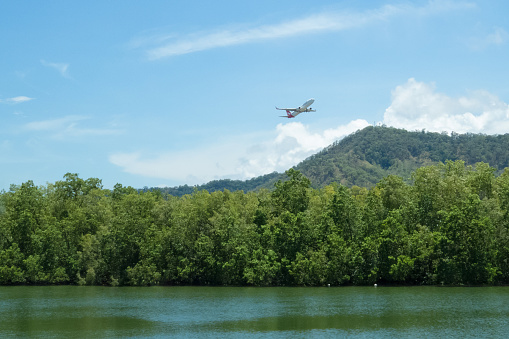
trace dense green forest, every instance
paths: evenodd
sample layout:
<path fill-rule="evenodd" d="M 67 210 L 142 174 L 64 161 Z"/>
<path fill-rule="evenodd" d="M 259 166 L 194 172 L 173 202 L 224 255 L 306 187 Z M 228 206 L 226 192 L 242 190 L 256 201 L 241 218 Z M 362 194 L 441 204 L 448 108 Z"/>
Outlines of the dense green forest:
<path fill-rule="evenodd" d="M 322 187 L 333 182 L 338 182 L 350 187 L 354 185 L 365 187 L 373 187 L 383 178 L 390 174 L 401 176 L 407 183 L 411 183 L 411 175 L 417 168 L 450 161 L 462 160 L 468 165 L 473 165 L 479 162 L 488 163 L 500 173 L 504 169 L 509 166 L 509 134 L 492 136 L 480 134 L 437 133 L 422 131 L 411 132 L 403 129 L 381 126 L 369 126 L 338 141 L 302 162 L 296 167 L 312 181 L 313 187 Z"/>
<path fill-rule="evenodd" d="M 300 286 L 393 284 L 428 285 L 488 285 L 509 283 L 509 168 L 496 177 L 496 169 L 485 163 L 468 166 L 462 161 L 448 162 L 415 169 L 409 184 L 401 176 L 387 175 L 370 189 L 333 183 L 320 188 L 312 188 L 310 180 L 296 169 L 287 170 L 287 181 L 277 181 L 273 190 L 262 189 L 255 192 L 195 190 L 192 194 L 178 197 L 157 192 L 143 192 L 117 184 L 113 190 L 103 189 L 101 180 L 95 178 L 83 179 L 69 173 L 60 181 L 39 188 L 29 181 L 0 194 L 0 284 L 151 285 L 209 285 Z"/>
<path fill-rule="evenodd" d="M 478 162 L 488 163 L 497 170 L 498 174 L 509 165 L 509 134 L 492 136 L 480 134 L 452 134 L 421 131 L 412 132 L 385 126 L 369 126 L 340 140 L 298 164 L 295 168 L 305 175 L 311 182 L 313 188 L 322 188 L 334 182 L 340 183 L 348 187 L 357 186 L 371 188 L 389 174 L 401 176 L 406 183 L 411 183 L 411 175 L 417 168 L 450 161 L 462 160 L 468 165 L 473 165 Z M 176 187 L 156 188 L 145 188 L 144 191 L 159 190 L 164 193 L 179 196 L 190 194 L 196 189 L 210 192 L 227 189 L 231 191 L 242 190 L 246 192 L 255 191 L 261 188 L 272 189 L 278 180 L 285 180 L 285 174 L 275 172 L 270 174 L 244 181 L 238 180 L 216 180 L 194 187 L 185 185 Z"/>

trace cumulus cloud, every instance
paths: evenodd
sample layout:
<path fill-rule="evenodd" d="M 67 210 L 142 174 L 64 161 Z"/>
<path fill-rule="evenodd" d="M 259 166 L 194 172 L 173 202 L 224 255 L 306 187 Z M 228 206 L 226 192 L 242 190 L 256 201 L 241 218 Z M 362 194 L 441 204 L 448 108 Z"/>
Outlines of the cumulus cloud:
<path fill-rule="evenodd" d="M 178 36 L 173 33 L 165 35 L 160 34 L 133 39 L 129 45 L 134 48 L 151 45 L 147 51 L 148 58 L 152 60 L 181 55 L 216 48 L 282 38 L 321 32 L 340 31 L 364 26 L 372 23 L 390 19 L 397 16 L 422 15 L 431 15 L 443 12 L 474 7 L 469 3 L 446 1 L 430 1 L 426 5 L 419 7 L 408 5 L 386 5 L 378 9 L 361 12 L 332 12 L 320 13 L 279 23 L 239 29 L 226 29 L 195 33 L 183 36 Z"/>
<path fill-rule="evenodd" d="M 13 104 L 17 104 L 30 101 L 34 99 L 26 96 L 16 96 L 18 97 L 14 97 L 5 99 L 0 99 L 0 102 L 4 103 Z"/>
<path fill-rule="evenodd" d="M 109 159 L 112 164 L 122 167 L 125 172 L 150 177 L 175 181 L 182 184 L 187 183 L 200 184 L 211 180 L 224 178 L 237 179 L 246 179 L 275 171 L 283 171 L 297 164 L 301 161 L 337 140 L 369 125 L 367 121 L 358 119 L 346 125 L 320 131 L 314 132 L 300 122 L 293 122 L 285 124 L 279 124 L 274 132 L 269 137 L 265 134 L 239 135 L 228 140 L 201 148 L 176 152 L 168 152 L 161 154 L 145 154 L 141 151 L 137 152 L 112 154 Z"/>
<path fill-rule="evenodd" d="M 509 105 L 502 101 L 496 96 L 486 91 L 480 90 L 469 93 L 469 95 L 456 98 L 437 92 L 434 85 L 416 81 L 415 79 L 411 78 L 404 84 L 395 88 L 392 93 L 392 103 L 386 110 L 384 116 L 384 123 L 388 125 L 409 130 L 425 130 L 440 132 L 444 131 L 462 133 L 470 132 L 475 133 L 500 134 L 509 132 Z"/>
<path fill-rule="evenodd" d="M 236 170 L 241 173 L 243 178 L 248 178 L 276 171 L 283 171 L 293 166 L 337 140 L 369 125 L 367 121 L 360 119 L 352 121 L 348 124 L 316 132 L 309 131 L 309 127 L 299 122 L 293 122 L 285 124 L 278 124 L 274 138 L 268 141 L 253 145 L 246 151 L 246 155 L 239 158 L 240 165 Z"/>

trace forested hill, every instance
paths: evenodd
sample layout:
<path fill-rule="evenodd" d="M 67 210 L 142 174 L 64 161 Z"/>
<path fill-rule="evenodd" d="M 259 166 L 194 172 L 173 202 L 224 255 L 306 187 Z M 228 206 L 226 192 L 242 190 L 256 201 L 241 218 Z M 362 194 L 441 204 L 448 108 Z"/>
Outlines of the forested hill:
<path fill-rule="evenodd" d="M 276 172 L 253 178 L 245 181 L 228 179 L 214 180 L 202 185 L 193 186 L 183 185 L 174 187 L 152 188 L 145 187 L 141 191 L 145 192 L 149 191 L 158 190 L 165 194 L 168 194 L 179 197 L 187 194 L 191 194 L 195 191 L 205 190 L 209 192 L 222 191 L 226 189 L 233 192 L 241 190 L 245 192 L 255 191 L 263 187 L 268 188 L 273 188 L 275 183 L 279 180 L 283 178 L 283 174 Z"/>
<path fill-rule="evenodd" d="M 346 186 L 372 187 L 383 178 L 390 174 L 401 176 L 406 182 L 410 181 L 410 175 L 417 168 L 451 160 L 462 160 L 468 165 L 473 165 L 478 162 L 484 162 L 500 171 L 509 166 L 509 134 L 493 136 L 478 134 L 437 133 L 422 131 L 409 132 L 405 130 L 382 126 L 369 126 L 350 135 L 326 148 L 303 161 L 295 167 L 310 179 L 313 187 L 319 188 L 336 181 Z M 196 187 L 186 186 L 162 188 L 163 192 L 178 196 L 191 193 L 195 190 L 206 190 L 210 192 L 227 189 L 231 191 L 242 190 L 246 192 L 264 188 L 272 189 L 275 183 L 280 179 L 284 180 L 285 174 L 275 172 L 245 181 L 235 180 L 216 180 Z M 144 190 L 153 190 L 146 187 Z"/>
<path fill-rule="evenodd" d="M 422 131 L 418 132 L 411 132 L 401 129 L 386 127 L 375 127 L 371 126 L 358 131 L 328 147 L 300 163 L 296 168 L 308 177 L 316 187 L 322 187 L 332 182 L 337 182 L 349 186 L 372 187 L 384 177 L 390 174 L 401 176 L 404 180 L 408 181 L 412 172 L 417 168 L 441 162 L 461 160 L 468 165 L 474 165 L 479 162 L 484 162 L 495 168 L 500 172 L 509 165 L 509 134 L 493 136 L 479 134 L 435 133 Z"/>

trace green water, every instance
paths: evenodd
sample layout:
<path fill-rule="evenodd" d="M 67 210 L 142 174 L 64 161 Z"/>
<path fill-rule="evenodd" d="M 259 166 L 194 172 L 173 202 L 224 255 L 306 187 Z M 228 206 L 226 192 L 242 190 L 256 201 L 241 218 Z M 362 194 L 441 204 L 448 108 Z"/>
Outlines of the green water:
<path fill-rule="evenodd" d="M 80 338 L 129 337 L 134 338 L 179 336 L 186 337 L 299 337 L 303 338 L 316 337 L 418 337 L 422 338 L 439 337 L 505 338 L 509 336 L 509 287 L 471 288 L 408 287 L 283 288 L 172 287 L 124 288 L 59 286 L 47 287 L 23 287 L 0 287 L 0 337 L 43 337 Z"/>

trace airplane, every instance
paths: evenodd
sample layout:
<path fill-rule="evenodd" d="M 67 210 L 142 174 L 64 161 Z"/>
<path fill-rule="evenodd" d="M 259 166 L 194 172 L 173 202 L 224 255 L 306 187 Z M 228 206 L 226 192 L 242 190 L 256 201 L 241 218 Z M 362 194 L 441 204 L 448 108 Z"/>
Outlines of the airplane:
<path fill-rule="evenodd" d="M 296 108 L 280 108 L 276 107 L 277 110 L 285 110 L 287 114 L 286 116 L 279 116 L 282 117 L 289 118 L 293 118 L 303 112 L 314 112 L 317 110 L 314 110 L 310 107 L 309 107 L 312 103 L 313 105 L 314 99 L 312 98 L 308 100 L 303 104 L 303 105 Z"/>

